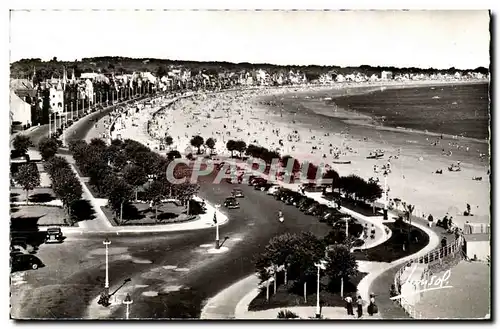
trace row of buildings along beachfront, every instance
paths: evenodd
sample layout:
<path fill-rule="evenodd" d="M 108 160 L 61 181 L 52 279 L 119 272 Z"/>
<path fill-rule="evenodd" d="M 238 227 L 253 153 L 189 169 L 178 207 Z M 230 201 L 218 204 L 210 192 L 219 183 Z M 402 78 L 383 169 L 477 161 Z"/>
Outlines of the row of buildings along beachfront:
<path fill-rule="evenodd" d="M 449 81 L 464 80 L 487 80 L 488 76 L 475 72 L 448 74 L 439 73 L 433 74 L 394 74 L 389 71 L 382 71 L 376 74 L 367 75 L 362 73 L 340 74 L 334 70 L 324 73 L 313 79 L 308 79 L 305 73 L 298 70 L 283 70 L 271 72 L 264 69 L 241 70 L 237 71 L 210 72 L 203 70 L 191 70 L 184 67 L 171 66 L 162 77 L 150 72 L 135 72 L 131 74 L 107 74 L 96 72 L 85 72 L 76 77 L 74 70 L 69 78 L 65 68 L 62 75 L 43 80 L 39 79 L 35 68 L 30 79 L 10 79 L 10 115 L 11 123 L 25 128 L 34 125 L 48 123 L 50 113 L 59 116 L 93 106 L 105 102 L 111 102 L 128 96 L 158 91 L 211 90 L 216 90 L 241 87 L 316 84 L 329 84 L 349 82 L 400 81 L 431 80 Z"/>

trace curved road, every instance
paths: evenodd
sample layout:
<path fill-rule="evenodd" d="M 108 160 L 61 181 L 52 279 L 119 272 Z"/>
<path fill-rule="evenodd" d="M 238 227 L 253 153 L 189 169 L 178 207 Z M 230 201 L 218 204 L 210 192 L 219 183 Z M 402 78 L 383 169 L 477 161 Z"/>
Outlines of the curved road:
<path fill-rule="evenodd" d="M 313 217 L 304 215 L 293 206 L 287 206 L 262 192 L 247 186 L 240 186 L 246 197 L 240 200 L 241 209 L 223 210 L 229 217 L 229 223 L 220 227 L 221 241 L 226 235 L 229 239 L 223 244 L 227 251 L 220 254 L 212 254 L 207 251 L 214 243 L 215 229 L 205 229 L 196 231 L 126 234 L 107 236 L 111 240 L 109 272 L 111 291 L 128 277 L 133 280 L 127 285 L 134 301 L 130 318 L 165 318 L 198 317 L 205 300 L 233 283 L 254 272 L 254 257 L 261 252 L 271 237 L 284 232 L 299 232 L 308 231 L 321 236 L 327 234 L 330 228 Z M 104 284 L 104 247 L 102 242 L 106 234 L 71 235 L 60 245 L 41 245 L 36 255 L 47 265 L 36 271 L 27 271 L 19 274 L 22 278 L 21 283 L 12 285 L 12 317 L 17 318 L 82 318 L 87 316 L 88 305 L 101 291 Z M 227 183 L 212 185 L 213 177 L 206 177 L 201 186 L 199 195 L 212 203 L 221 203 L 230 193 L 234 186 Z M 83 139 L 93 124 L 88 116 L 70 139 Z M 123 318 L 124 306 L 116 306 L 109 314 L 103 312 L 98 315 L 113 318 Z M 284 223 L 277 221 L 277 212 L 283 210 L 286 219 Z M 109 109 L 90 116 L 97 119 L 107 114 Z"/>

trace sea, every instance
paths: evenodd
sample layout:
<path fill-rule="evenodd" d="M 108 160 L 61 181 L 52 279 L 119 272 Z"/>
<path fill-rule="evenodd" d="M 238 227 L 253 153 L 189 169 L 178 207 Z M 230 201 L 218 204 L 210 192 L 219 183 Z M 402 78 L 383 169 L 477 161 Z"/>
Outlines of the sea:
<path fill-rule="evenodd" d="M 410 146 L 420 148 L 423 153 L 430 152 L 440 154 L 444 149 L 435 147 L 429 148 L 433 140 L 444 137 L 451 146 L 456 141 L 474 150 L 474 154 L 489 153 L 490 123 L 489 83 L 475 83 L 443 84 L 432 86 L 395 86 L 386 87 L 374 86 L 350 87 L 339 89 L 326 89 L 318 91 L 292 92 L 277 96 L 267 96 L 264 101 L 272 102 L 275 106 L 267 106 L 278 116 L 282 108 L 286 113 L 286 117 L 282 120 L 310 128 L 316 128 L 334 133 L 347 132 L 357 138 L 368 138 L 372 140 L 379 140 L 398 148 Z M 471 152 L 454 151 L 454 157 L 472 156 Z"/>

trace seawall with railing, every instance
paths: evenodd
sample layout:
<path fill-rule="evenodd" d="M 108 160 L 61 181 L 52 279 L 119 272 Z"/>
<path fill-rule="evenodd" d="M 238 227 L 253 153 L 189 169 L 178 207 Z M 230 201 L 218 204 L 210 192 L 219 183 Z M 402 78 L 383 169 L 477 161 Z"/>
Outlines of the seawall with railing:
<path fill-rule="evenodd" d="M 401 297 L 395 301 L 399 304 L 410 317 L 417 319 L 422 319 L 422 314 L 416 309 L 415 305 L 416 303 L 410 299 L 419 299 L 424 292 L 418 292 L 426 288 L 421 283 L 429 282 L 432 272 L 433 266 L 441 264 L 447 260 L 462 254 L 465 239 L 461 233 L 454 241 L 443 247 L 434 250 L 424 255 L 415 258 L 405 263 L 397 272 L 394 278 L 394 284 L 397 294 L 401 296 Z M 404 296 L 403 287 L 406 284 L 411 285 L 412 296 Z M 423 269 L 419 277 L 411 277 L 415 272 L 420 273 L 415 270 L 422 264 Z M 408 271 L 410 272 L 404 283 L 402 279 L 403 274 Z"/>

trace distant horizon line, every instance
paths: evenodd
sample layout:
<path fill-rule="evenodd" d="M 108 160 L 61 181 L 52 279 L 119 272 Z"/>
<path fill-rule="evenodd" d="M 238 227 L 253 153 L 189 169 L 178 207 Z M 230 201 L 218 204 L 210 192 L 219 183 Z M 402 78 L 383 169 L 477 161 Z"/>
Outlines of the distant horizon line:
<path fill-rule="evenodd" d="M 480 65 L 474 68 L 458 68 L 453 66 L 445 68 L 427 67 L 411 66 L 379 65 L 366 64 L 342 66 L 333 64 L 328 65 L 312 64 L 303 65 L 297 64 L 278 64 L 268 63 L 236 62 L 220 60 L 217 61 L 213 60 L 208 61 L 185 59 L 173 59 L 149 57 L 131 57 L 103 55 L 104 56 L 87 57 L 83 57 L 79 59 L 69 60 L 62 60 L 55 56 L 51 59 L 46 60 L 36 57 L 28 58 L 24 58 L 11 62 L 10 61 L 10 66 L 24 61 L 37 61 L 43 63 L 51 63 L 54 58 L 56 58 L 57 62 L 66 63 L 71 63 L 89 61 L 92 59 L 116 59 L 127 60 L 146 61 L 144 60 L 153 61 L 178 62 L 223 64 L 242 65 L 264 66 L 287 67 L 319 67 L 326 68 L 330 67 L 341 68 L 360 68 L 364 67 L 373 68 L 385 68 L 402 69 L 436 70 L 441 71 L 453 69 L 459 71 L 468 71 L 480 69 L 486 69 L 489 73 L 491 63 L 487 66 Z"/>

